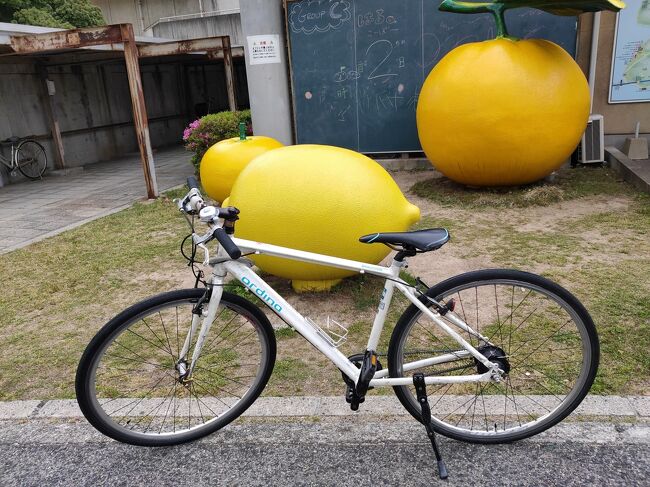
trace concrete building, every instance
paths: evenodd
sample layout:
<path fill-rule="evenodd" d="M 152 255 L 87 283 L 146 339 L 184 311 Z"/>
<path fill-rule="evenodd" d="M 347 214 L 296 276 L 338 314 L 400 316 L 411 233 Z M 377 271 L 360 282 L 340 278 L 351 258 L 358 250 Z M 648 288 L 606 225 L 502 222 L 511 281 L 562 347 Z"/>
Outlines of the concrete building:
<path fill-rule="evenodd" d="M 120 44 L 79 49 L 67 49 L 26 54 L 15 53 L 15 40 L 23 35 L 55 34 L 59 29 L 0 23 L 0 140 L 11 137 L 34 138 L 45 147 L 50 170 L 62 166 L 60 154 L 64 156 L 64 167 L 68 169 L 99 161 L 110 160 L 140 150 L 134 124 L 134 115 L 123 51 Z M 182 53 L 140 58 L 139 64 L 144 102 L 148 117 L 148 131 L 152 148 L 181 144 L 183 129 L 191 121 L 207 113 L 228 110 L 230 106 L 223 59 L 212 59 L 206 52 Z M 233 50 L 236 105 L 239 109 L 248 107 L 246 80 L 241 49 Z M 138 46 L 165 44 L 166 39 L 135 36 Z M 5 166 L 0 165 L 0 185 L 22 177 L 10 174 Z M 9 147 L 2 146 L 3 155 L 9 159 Z M 55 137 L 54 121 L 56 121 L 59 143 Z"/>
<path fill-rule="evenodd" d="M 53 81 L 56 91 L 54 104 L 65 148 L 66 168 L 114 158 L 137 149 L 128 99 L 126 77 L 123 62 L 118 59 L 91 57 L 70 53 L 59 57 L 0 58 L 0 140 L 12 136 L 35 138 L 44 144 L 51 162 L 55 159 L 47 113 L 48 101 L 44 77 Z M 249 107 L 249 92 L 253 111 L 253 120 L 257 133 L 274 136 L 285 143 L 292 143 L 295 126 L 286 32 L 284 0 L 93 0 L 101 8 L 108 23 L 132 22 L 136 34 L 157 43 L 167 38 L 182 40 L 217 35 L 230 35 L 233 51 L 239 108 Z M 203 114 L 228 109 L 227 97 L 223 83 L 223 65 L 203 58 L 191 57 L 142 60 L 141 69 L 153 147 L 179 143 L 183 127 L 190 121 Z M 576 60 L 588 77 L 593 62 L 594 87 L 592 112 L 604 115 L 605 144 L 620 148 L 640 121 L 642 135 L 650 133 L 650 103 L 608 103 L 616 14 L 604 11 L 600 17 L 596 60 L 592 55 L 594 15 L 585 13 L 578 17 Z M 280 62 L 273 64 L 250 63 L 246 37 L 262 34 L 278 35 L 279 40 Z M 53 31 L 49 29 L 4 24 L 0 26 L 0 42 L 10 34 Z M 0 180 L 6 181 L 10 179 L 5 169 L 0 166 Z M 302 69 L 294 64 L 293 73 Z"/>
<path fill-rule="evenodd" d="M 284 45 L 287 35 L 284 25 L 284 6 L 293 4 L 292 0 L 176 0 L 93 0 L 102 10 L 107 22 L 132 22 L 138 31 L 144 35 L 153 35 L 178 39 L 186 39 L 214 34 L 231 36 L 233 46 L 245 46 L 244 36 L 252 33 L 242 33 L 242 23 L 257 33 L 278 30 L 277 10 L 281 17 L 281 39 Z M 608 100 L 616 18 L 616 13 L 604 12 L 600 15 L 598 42 L 593 46 L 598 56 L 592 56 L 592 38 L 594 14 L 588 13 L 578 16 L 576 60 L 588 77 L 591 61 L 595 61 L 592 113 L 604 115 L 605 145 L 622 146 L 626 137 L 633 133 L 635 123 L 640 122 L 642 135 L 650 133 L 650 103 L 638 103 L 610 104 Z M 279 87 L 274 94 L 293 109 L 290 95 L 286 94 L 286 87 Z M 255 99 L 258 87 L 251 87 L 249 79 L 250 96 Z M 282 69 L 289 70 L 284 59 Z M 272 112 L 262 116 L 274 118 Z M 263 70 L 257 66 L 252 68 L 259 72 Z M 285 78 L 284 83 L 290 84 L 290 79 Z M 258 112 L 258 127 L 261 122 Z M 247 69 L 251 71 L 251 66 L 247 63 Z M 241 18 L 242 13 L 246 15 L 246 19 Z"/>
<path fill-rule="evenodd" d="M 600 24 L 597 42 L 594 46 L 597 54 L 595 62 L 595 78 L 592 113 L 604 115 L 605 137 L 605 145 L 621 148 L 626 138 L 633 134 L 636 122 L 640 122 L 641 132 L 646 136 L 650 135 L 650 103 L 627 103 L 613 104 L 609 103 L 609 90 L 613 58 L 614 38 L 617 14 L 610 12 L 602 12 L 600 16 Z M 586 13 L 579 16 L 578 31 L 578 46 L 576 60 L 588 77 L 591 63 L 592 55 L 592 36 L 594 28 L 594 14 Z"/>
<path fill-rule="evenodd" d="M 92 0 L 92 3 L 100 7 L 108 24 L 129 22 L 133 24 L 136 35 L 143 35 L 175 39 L 187 39 L 205 37 L 217 35 L 229 35 L 233 46 L 243 46 L 239 7 L 239 0 Z"/>

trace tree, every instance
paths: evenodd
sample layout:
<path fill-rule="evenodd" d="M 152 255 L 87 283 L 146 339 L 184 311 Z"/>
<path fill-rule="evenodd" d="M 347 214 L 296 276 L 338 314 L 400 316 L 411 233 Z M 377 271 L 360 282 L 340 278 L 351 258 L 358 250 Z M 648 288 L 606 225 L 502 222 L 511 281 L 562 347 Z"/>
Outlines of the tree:
<path fill-rule="evenodd" d="M 48 27 L 70 28 L 96 26 L 105 24 L 100 8 L 91 4 L 89 0 L 4 0 L 0 6 L 0 21 Z"/>

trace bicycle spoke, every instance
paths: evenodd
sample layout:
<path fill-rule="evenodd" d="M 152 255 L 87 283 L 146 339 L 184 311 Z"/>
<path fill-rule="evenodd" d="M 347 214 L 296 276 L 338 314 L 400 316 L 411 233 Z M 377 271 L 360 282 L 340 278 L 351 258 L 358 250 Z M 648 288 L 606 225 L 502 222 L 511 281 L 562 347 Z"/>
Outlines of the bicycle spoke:
<path fill-rule="evenodd" d="M 476 276 L 505 276 L 464 282 L 455 278 L 449 279 L 448 291 L 443 287 L 436 291 L 436 299 L 444 303 L 453 296 L 457 300 L 458 316 L 488 338 L 490 346 L 504 351 L 504 357 L 493 356 L 492 361 L 503 360 L 506 372 L 500 382 L 459 382 L 438 385 L 432 405 L 432 419 L 445 432 L 456 439 L 485 438 L 522 438 L 539 431 L 540 424 L 547 427 L 558 421 L 562 412 L 568 408 L 566 397 L 578 389 L 585 395 L 584 361 L 588 359 L 583 321 L 578 320 L 579 313 L 567 303 L 571 300 L 546 289 L 542 278 L 520 273 L 521 281 L 516 278 L 517 271 L 496 271 L 473 272 Z M 472 357 L 462 356 L 444 331 L 427 327 L 423 312 L 414 310 L 406 323 L 399 330 L 399 351 L 396 359 L 401 375 L 410 376 L 414 371 L 404 372 L 404 364 L 451 354 L 458 358 L 418 368 L 428 376 L 453 377 L 471 374 L 472 369 L 481 371 L 481 365 Z M 408 402 L 417 403 L 413 389 L 409 386 Z M 476 336 L 470 334 L 468 342 L 474 346 Z M 443 364 L 461 366 L 449 368 Z"/>
<path fill-rule="evenodd" d="M 167 343 L 169 350 L 170 353 L 174 359 L 175 360 L 174 356 L 171 350 L 172 347 L 171 346 L 169 339 L 164 322 L 163 317 L 162 319 L 162 315 L 160 312 L 158 313 L 161 319 L 161 323 L 163 327 L 163 331 L 164 331 L 167 342 Z"/>

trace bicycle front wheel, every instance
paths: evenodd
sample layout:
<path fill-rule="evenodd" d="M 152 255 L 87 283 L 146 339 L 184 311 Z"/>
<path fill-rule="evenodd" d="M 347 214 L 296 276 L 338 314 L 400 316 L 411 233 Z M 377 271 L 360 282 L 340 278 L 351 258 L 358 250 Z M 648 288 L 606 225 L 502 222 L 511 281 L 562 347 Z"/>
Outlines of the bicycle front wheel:
<path fill-rule="evenodd" d="M 119 441 L 142 446 L 157 446 L 172 445 L 194 440 L 218 430 L 242 414 L 260 394 L 268 381 L 275 361 L 276 343 L 272 327 L 265 315 L 255 305 L 240 297 L 224 291 L 217 315 L 208 335 L 190 381 L 181 381 L 176 365 L 186 337 L 190 332 L 193 308 L 205 292 L 200 289 L 187 289 L 160 294 L 128 308 L 105 325 L 87 347 L 77 369 L 76 390 L 78 403 L 87 420 L 101 432 Z M 187 362 L 191 361 L 192 347 L 187 355 Z"/>
<path fill-rule="evenodd" d="M 35 180 L 40 179 L 47 167 L 47 158 L 46 153 L 42 145 L 32 140 L 26 140 L 19 144 L 16 150 L 16 161 L 19 171 L 27 178 Z"/>
<path fill-rule="evenodd" d="M 458 440 L 479 443 L 503 443 L 530 437 L 558 423 L 574 410 L 586 395 L 594 380 L 599 360 L 599 346 L 595 327 L 588 313 L 576 298 L 560 286 L 540 276 L 513 270 L 485 270 L 458 275 L 430 288 L 426 294 L 439 302 L 455 301 L 455 313 L 475 331 L 487 338 L 490 344 L 485 344 L 466 331 L 461 331 L 443 317 L 444 321 L 461 333 L 468 342 L 491 360 L 500 360 L 506 374 L 500 383 L 492 382 L 447 384 L 427 386 L 432 414 L 432 426 L 440 433 Z M 403 377 L 420 371 L 426 376 L 448 376 L 484 373 L 485 368 L 416 307 L 412 304 L 400 318 L 392 334 L 389 349 L 389 369 L 391 377 Z M 412 385 L 393 387 L 400 401 L 415 418 L 421 421 L 421 412 Z M 436 356 L 447 356 L 443 362 L 413 369 L 404 364 Z"/>

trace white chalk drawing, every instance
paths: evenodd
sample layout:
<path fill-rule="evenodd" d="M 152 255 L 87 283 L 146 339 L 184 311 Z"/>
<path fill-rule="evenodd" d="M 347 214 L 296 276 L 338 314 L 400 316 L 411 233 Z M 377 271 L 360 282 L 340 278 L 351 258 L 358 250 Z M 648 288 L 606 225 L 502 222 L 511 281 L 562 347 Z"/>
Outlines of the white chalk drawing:
<path fill-rule="evenodd" d="M 367 48 L 366 53 L 367 58 L 370 52 L 374 48 L 377 48 L 374 50 L 380 50 L 383 48 L 385 51 L 385 56 L 381 60 L 370 73 L 368 76 L 368 80 L 384 77 L 388 77 L 397 76 L 397 73 L 390 72 L 390 67 L 388 66 L 384 67 L 385 71 L 381 73 L 376 73 L 386 62 L 390 57 L 393 51 L 392 42 L 386 39 L 382 39 L 375 41 Z"/>
<path fill-rule="evenodd" d="M 345 115 L 350 109 L 352 105 L 348 105 L 347 107 L 342 110 L 339 111 L 338 116 L 338 121 L 341 122 L 346 122 Z"/>
<path fill-rule="evenodd" d="M 334 76 L 334 81 L 337 83 L 341 83 L 350 80 L 355 80 L 359 78 L 361 74 L 363 68 L 363 64 L 360 63 L 358 66 L 361 68 L 361 71 L 355 70 L 347 70 L 347 66 L 341 66 L 338 71 Z"/>
<path fill-rule="evenodd" d="M 361 28 L 373 25 L 393 25 L 398 23 L 398 18 L 392 15 L 386 16 L 384 9 L 376 9 L 376 10 L 357 15 L 357 26 Z"/>
<path fill-rule="evenodd" d="M 339 29 L 342 25 L 352 19 L 351 3 L 346 0 L 308 0 L 303 2 L 292 4 L 288 16 L 288 21 L 292 31 L 296 33 L 302 33 L 306 35 L 310 35 L 316 33 L 324 33 L 330 31 Z"/>

